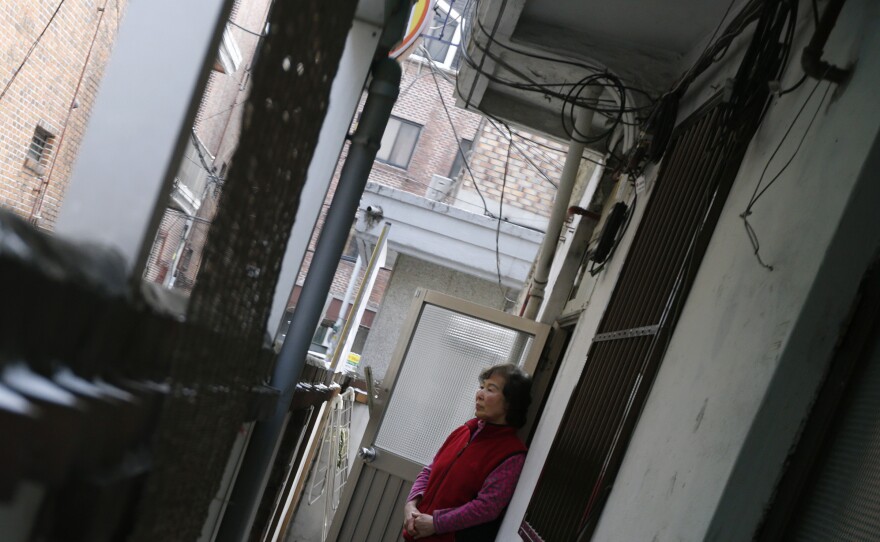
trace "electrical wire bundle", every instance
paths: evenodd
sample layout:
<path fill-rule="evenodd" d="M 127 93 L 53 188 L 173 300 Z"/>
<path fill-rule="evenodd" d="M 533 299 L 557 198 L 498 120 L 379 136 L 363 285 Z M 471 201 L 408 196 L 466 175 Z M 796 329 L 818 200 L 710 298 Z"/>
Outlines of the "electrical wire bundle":
<path fill-rule="evenodd" d="M 644 131 L 652 136 L 646 156 L 655 163 L 662 158 L 671 137 L 677 116 L 679 102 L 695 79 L 711 65 L 720 61 L 726 54 L 735 38 L 742 34 L 748 26 L 757 21 L 755 32 L 733 81 L 729 102 L 734 111 L 743 111 L 759 96 L 765 96 L 761 118 L 769 103 L 766 92 L 769 81 L 778 81 L 787 65 L 793 40 L 797 16 L 798 0 L 751 0 L 733 19 L 717 39 L 718 27 L 703 52 L 694 64 L 667 93 L 661 97 L 645 124 Z M 732 0 L 722 20 L 722 24 L 733 5 Z"/>
<path fill-rule="evenodd" d="M 751 0 L 724 26 L 736 0 L 731 1 L 703 51 L 694 63 L 665 94 L 655 99 L 646 91 L 626 86 L 618 77 L 601 67 L 582 62 L 531 53 L 503 43 L 495 38 L 508 1 L 502 0 L 492 28 L 487 28 L 476 15 L 481 0 L 468 0 L 464 10 L 468 24 L 462 24 L 462 43 L 470 43 L 482 56 L 477 63 L 462 46 L 462 61 L 479 75 L 496 84 L 521 91 L 537 93 L 549 100 L 561 100 L 560 118 L 563 129 L 570 139 L 589 144 L 605 143 L 610 174 L 617 179 L 627 178 L 634 183 L 650 162 L 659 162 L 668 148 L 678 116 L 679 103 L 692 83 L 711 66 L 725 57 L 734 41 L 751 26 L 755 25 L 754 33 L 730 88 L 728 104 L 733 110 L 732 123 L 755 116 L 739 114 L 752 107 L 760 107 L 759 124 L 770 102 L 768 84 L 773 81 L 779 81 L 789 61 L 797 18 L 797 0 Z M 539 82 L 508 62 L 497 52 L 498 48 L 524 57 L 576 67 L 591 73 L 576 82 Z M 575 128 L 574 117 L 579 108 L 591 110 L 607 119 L 607 127 L 599 133 L 582 134 Z M 609 258 L 626 229 L 634 210 L 635 197 L 608 253 Z M 479 77 L 475 77 L 469 91 L 464 91 L 456 79 L 456 90 L 467 106 L 475 107 L 471 101 Z M 483 68 L 488 58 L 506 71 L 504 77 Z M 634 106 L 633 94 L 637 95 L 648 105 Z M 483 43 L 471 37 L 470 32 L 481 32 L 484 38 Z M 632 135 L 635 126 L 641 127 L 638 137 Z"/>
<path fill-rule="evenodd" d="M 539 94 L 548 99 L 556 99 L 562 101 L 561 116 L 562 128 L 570 139 L 593 145 L 609 137 L 621 126 L 638 126 L 641 119 L 636 115 L 643 115 L 652 108 L 653 98 L 647 91 L 625 85 L 618 77 L 601 67 L 584 62 L 565 59 L 524 51 L 495 39 L 499 22 L 507 5 L 507 0 L 502 0 L 498 16 L 492 28 L 488 30 L 476 14 L 481 0 L 469 0 L 465 7 L 465 19 L 472 24 L 462 25 L 462 43 L 471 43 L 483 55 L 479 62 L 470 57 L 465 47 L 461 47 L 462 61 L 479 75 L 496 84 L 510 88 Z M 508 62 L 501 55 L 490 50 L 494 46 L 523 57 L 580 68 L 591 73 L 576 82 L 539 82 Z M 600 134 L 580 134 L 574 127 L 574 115 L 578 108 L 589 109 L 609 120 L 608 125 Z M 518 79 L 510 79 L 484 70 L 485 59 L 490 59 Z M 457 85 L 457 92 L 468 106 L 474 106 L 472 100 L 476 85 L 476 78 L 467 93 Z M 627 99 L 627 94 L 639 94 L 649 105 L 641 106 L 628 105 L 635 100 Z M 472 30 L 483 34 L 486 40 L 484 45 L 475 39 L 470 39 Z M 587 91 L 598 87 L 604 91 L 598 98 L 588 98 L 592 93 Z"/>

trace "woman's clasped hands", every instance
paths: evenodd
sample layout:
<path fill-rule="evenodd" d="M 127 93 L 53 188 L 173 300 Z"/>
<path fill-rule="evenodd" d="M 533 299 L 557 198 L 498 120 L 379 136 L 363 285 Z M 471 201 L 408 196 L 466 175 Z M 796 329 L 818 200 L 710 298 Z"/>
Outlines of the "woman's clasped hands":
<path fill-rule="evenodd" d="M 405 518 L 404 527 L 407 532 L 416 539 L 426 538 L 436 533 L 433 522 L 433 516 L 429 514 L 424 514 L 418 511 L 413 501 L 407 503 L 405 510 Z"/>

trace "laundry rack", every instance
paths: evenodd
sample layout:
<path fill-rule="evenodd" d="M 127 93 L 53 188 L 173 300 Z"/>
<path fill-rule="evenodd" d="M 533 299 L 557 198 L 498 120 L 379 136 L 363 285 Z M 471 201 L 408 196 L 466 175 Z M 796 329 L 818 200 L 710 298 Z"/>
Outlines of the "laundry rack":
<path fill-rule="evenodd" d="M 349 444 L 352 410 L 355 397 L 354 387 L 349 389 L 333 398 L 328 406 L 329 410 L 328 420 L 323 433 L 319 450 L 313 469 L 312 480 L 308 492 L 308 504 L 311 506 L 324 497 L 324 513 L 322 529 L 322 542 L 326 539 L 333 516 L 338 506 L 349 472 Z"/>

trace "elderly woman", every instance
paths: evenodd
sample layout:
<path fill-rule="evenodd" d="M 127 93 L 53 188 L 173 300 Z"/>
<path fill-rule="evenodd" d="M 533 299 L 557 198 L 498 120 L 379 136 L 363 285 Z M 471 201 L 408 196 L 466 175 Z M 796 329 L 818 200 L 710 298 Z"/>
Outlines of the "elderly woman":
<path fill-rule="evenodd" d="M 404 538 L 409 541 L 415 540 L 455 542 L 470 540 L 491 541 L 495 538 L 506 508 L 510 501 L 525 460 L 526 447 L 516 434 L 516 429 L 524 425 L 530 400 L 531 379 L 519 368 L 510 364 L 493 366 L 483 371 L 479 377 L 480 386 L 475 399 L 475 417 L 451 433 L 439 450 L 431 465 L 425 467 L 414 482 L 405 507 Z"/>

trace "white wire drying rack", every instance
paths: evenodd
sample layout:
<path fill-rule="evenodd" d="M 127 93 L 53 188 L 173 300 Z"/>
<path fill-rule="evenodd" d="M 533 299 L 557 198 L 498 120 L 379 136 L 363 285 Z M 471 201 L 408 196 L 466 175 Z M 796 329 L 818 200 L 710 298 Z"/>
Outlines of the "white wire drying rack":
<path fill-rule="evenodd" d="M 352 409 L 355 397 L 353 388 L 349 388 L 343 393 L 333 398 L 329 406 L 330 411 L 327 425 L 325 427 L 312 475 L 307 497 L 310 507 L 324 496 L 324 512 L 321 542 L 326 540 L 331 522 L 337 507 L 348 476 L 349 468 L 349 441 Z"/>

